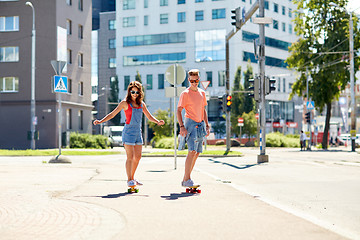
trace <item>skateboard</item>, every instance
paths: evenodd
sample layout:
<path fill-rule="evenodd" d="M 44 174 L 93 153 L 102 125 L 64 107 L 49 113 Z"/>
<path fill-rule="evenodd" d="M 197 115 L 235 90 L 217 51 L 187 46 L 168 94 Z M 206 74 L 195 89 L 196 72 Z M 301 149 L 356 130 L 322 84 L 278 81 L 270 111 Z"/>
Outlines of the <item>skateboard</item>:
<path fill-rule="evenodd" d="M 201 190 L 197 188 L 201 187 L 199 186 L 201 185 L 197 185 L 192 187 L 187 187 L 186 189 L 186 193 L 201 193 Z"/>
<path fill-rule="evenodd" d="M 135 193 L 133 192 L 138 193 L 139 191 L 139 189 L 135 187 L 137 186 L 135 184 L 134 186 L 130 186 L 128 189 L 128 193 Z"/>

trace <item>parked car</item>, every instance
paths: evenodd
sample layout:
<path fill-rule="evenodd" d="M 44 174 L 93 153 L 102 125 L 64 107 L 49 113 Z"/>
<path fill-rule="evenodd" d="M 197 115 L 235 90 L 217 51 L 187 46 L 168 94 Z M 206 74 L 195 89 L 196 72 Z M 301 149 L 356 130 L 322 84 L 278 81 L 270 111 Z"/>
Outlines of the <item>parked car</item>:
<path fill-rule="evenodd" d="M 122 138 L 122 134 L 124 127 L 125 126 L 105 126 L 103 132 L 105 136 L 107 136 L 110 143 L 110 146 L 111 148 L 119 146 L 123 146 Z"/>
<path fill-rule="evenodd" d="M 351 146 L 351 139 L 350 134 L 342 134 L 337 137 L 338 139 L 339 146 L 340 145 L 345 145 L 346 140 L 348 145 L 350 144 Z M 355 147 L 358 148 L 360 147 L 360 134 L 357 134 L 356 136 L 355 143 Z"/>

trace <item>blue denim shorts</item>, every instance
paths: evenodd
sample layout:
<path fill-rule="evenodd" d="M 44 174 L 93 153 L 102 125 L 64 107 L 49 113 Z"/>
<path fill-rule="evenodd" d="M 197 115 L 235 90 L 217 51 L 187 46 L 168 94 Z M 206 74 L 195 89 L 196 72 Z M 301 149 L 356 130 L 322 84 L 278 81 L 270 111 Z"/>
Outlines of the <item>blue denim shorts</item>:
<path fill-rule="evenodd" d="M 203 138 L 197 138 L 197 128 L 193 126 L 200 124 L 196 122 L 191 119 L 187 118 L 185 118 L 184 125 L 187 130 L 191 128 L 195 129 L 194 130 L 190 132 L 189 137 L 188 135 L 187 141 L 188 151 L 195 151 L 198 153 L 202 153 Z"/>
<path fill-rule="evenodd" d="M 141 129 L 133 127 L 127 127 L 125 124 L 122 135 L 122 140 L 123 144 L 130 145 L 143 145 L 143 141 Z"/>

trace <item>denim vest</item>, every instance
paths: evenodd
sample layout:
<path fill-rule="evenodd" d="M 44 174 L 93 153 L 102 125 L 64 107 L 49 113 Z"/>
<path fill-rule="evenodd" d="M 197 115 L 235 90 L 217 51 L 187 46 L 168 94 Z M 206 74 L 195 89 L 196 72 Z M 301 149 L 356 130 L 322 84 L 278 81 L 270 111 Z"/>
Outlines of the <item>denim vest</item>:
<path fill-rule="evenodd" d="M 189 118 L 185 118 L 184 125 L 187 131 L 187 135 L 185 137 L 181 135 L 179 135 L 179 143 L 178 150 L 182 150 L 185 149 L 185 144 L 189 139 L 190 134 L 194 131 L 195 135 L 195 144 L 202 144 L 203 140 L 207 133 L 206 130 L 205 122 L 203 121 L 199 122 L 196 122 Z"/>

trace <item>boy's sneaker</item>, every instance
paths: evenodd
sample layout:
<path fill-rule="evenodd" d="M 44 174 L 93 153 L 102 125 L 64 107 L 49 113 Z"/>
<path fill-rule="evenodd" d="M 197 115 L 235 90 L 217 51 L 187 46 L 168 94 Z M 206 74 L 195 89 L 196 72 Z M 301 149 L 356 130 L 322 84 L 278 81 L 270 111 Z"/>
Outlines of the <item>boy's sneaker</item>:
<path fill-rule="evenodd" d="M 190 180 L 184 181 L 182 182 L 182 186 L 185 187 L 192 187 L 196 186 L 193 181 L 194 180 L 188 179 Z"/>
<path fill-rule="evenodd" d="M 132 187 L 137 185 L 135 181 L 133 180 L 131 180 L 127 182 L 128 187 Z"/>
<path fill-rule="evenodd" d="M 142 184 L 144 183 L 142 183 L 136 179 L 134 179 L 135 183 L 140 186 L 144 185 Z"/>

